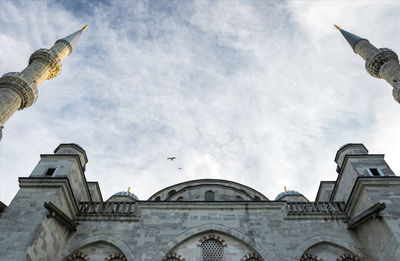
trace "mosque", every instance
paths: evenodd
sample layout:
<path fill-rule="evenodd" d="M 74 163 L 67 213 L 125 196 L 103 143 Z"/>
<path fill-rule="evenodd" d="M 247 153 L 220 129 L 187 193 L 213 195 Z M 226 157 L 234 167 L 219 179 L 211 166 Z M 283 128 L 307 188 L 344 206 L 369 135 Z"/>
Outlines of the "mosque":
<path fill-rule="evenodd" d="M 386 163 L 382 154 L 370 154 L 363 144 L 347 144 L 339 148 L 334 159 L 337 165 L 337 181 L 321 181 L 315 200 L 307 199 L 297 191 L 284 191 L 275 198 L 269 200 L 262 192 L 232 181 L 213 179 L 192 180 L 167 187 L 155 193 L 147 200 L 141 200 L 129 191 L 116 193 L 108 199 L 103 199 L 98 182 L 85 180 L 85 167 L 88 162 L 86 151 L 80 145 L 67 143 L 58 145 L 53 154 L 41 154 L 39 162 L 28 177 L 19 177 L 19 190 L 9 206 L 0 203 L 0 260 L 51 260 L 74 261 L 100 260 L 111 261 L 311 261 L 400 260 L 400 180 Z M 45 80 L 54 78 L 60 73 L 63 59 L 70 55 L 86 27 L 56 42 L 50 49 L 39 49 L 31 55 L 28 66 L 21 72 L 7 73 L 0 78 L 0 126 L 4 124 L 15 112 L 30 106 L 35 102 L 38 92 L 38 85 Z M 388 48 L 377 49 L 368 41 L 337 27 L 355 52 L 366 61 L 366 69 L 372 76 L 385 79 L 393 88 L 393 95 L 396 101 L 400 102 L 400 67 L 397 55 Z"/>

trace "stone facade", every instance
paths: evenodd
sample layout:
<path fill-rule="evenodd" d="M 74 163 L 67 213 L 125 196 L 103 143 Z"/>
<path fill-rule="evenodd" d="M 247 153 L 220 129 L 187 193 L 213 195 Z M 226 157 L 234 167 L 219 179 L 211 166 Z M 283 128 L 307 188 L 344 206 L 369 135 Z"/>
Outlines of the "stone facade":
<path fill-rule="evenodd" d="M 147 200 L 140 200 L 131 192 L 119 192 L 104 202 L 98 182 L 86 182 L 84 171 L 87 161 L 86 152 L 77 144 L 60 144 L 53 154 L 43 155 L 29 177 L 19 178 L 20 189 L 8 207 L 3 206 L 0 216 L 0 256 L 5 260 L 81 260 L 180 261 L 221 260 L 227 261 L 294 260 L 367 260 L 400 260 L 399 244 L 400 240 L 400 180 L 385 162 L 383 155 L 370 154 L 362 144 L 348 144 L 339 149 L 336 156 L 338 176 L 337 181 L 322 181 L 315 201 L 311 202 L 298 192 L 291 191 L 282 193 L 273 201 L 254 189 L 232 181 L 208 179 L 190 181 L 174 185 L 157 192 Z"/>

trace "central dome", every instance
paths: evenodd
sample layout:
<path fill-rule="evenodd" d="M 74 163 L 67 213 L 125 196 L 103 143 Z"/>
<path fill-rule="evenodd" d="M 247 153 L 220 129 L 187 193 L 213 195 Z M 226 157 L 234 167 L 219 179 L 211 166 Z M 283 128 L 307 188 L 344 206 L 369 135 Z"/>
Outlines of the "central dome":
<path fill-rule="evenodd" d="M 216 179 L 199 179 L 176 184 L 161 190 L 148 199 L 150 201 L 254 201 L 269 200 L 263 194 L 247 186 L 232 181 Z"/>

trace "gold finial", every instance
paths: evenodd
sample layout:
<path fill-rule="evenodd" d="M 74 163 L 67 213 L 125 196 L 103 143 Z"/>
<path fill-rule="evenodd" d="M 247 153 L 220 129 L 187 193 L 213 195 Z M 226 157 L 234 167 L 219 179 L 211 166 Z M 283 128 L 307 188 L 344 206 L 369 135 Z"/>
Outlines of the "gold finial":
<path fill-rule="evenodd" d="M 82 27 L 83 32 L 87 27 L 87 26 L 86 24 L 84 27 Z"/>
<path fill-rule="evenodd" d="M 127 192 L 130 193 L 130 188 L 129 186 Z"/>
<path fill-rule="evenodd" d="M 335 24 L 334 23 L 334 27 L 338 30 L 342 29 L 341 28 Z"/>
<path fill-rule="evenodd" d="M 285 185 L 284 188 L 285 192 L 287 192 L 287 187 Z"/>

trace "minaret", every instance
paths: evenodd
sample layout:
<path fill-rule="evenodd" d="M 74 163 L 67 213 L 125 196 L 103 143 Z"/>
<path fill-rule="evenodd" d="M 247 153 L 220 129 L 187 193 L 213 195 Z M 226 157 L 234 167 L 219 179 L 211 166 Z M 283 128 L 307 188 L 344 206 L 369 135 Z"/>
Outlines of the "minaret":
<path fill-rule="evenodd" d="M 30 57 L 28 66 L 21 72 L 12 72 L 4 74 L 0 79 L 0 133 L 4 124 L 17 110 L 21 110 L 30 106 L 35 102 L 38 96 L 38 86 L 45 80 L 51 79 L 55 77 L 60 73 L 62 66 L 62 60 L 71 53 L 77 42 L 80 36 L 87 26 L 84 26 L 83 28 L 68 36 L 62 39 L 57 40 L 51 49 L 40 49 L 34 52 Z"/>
<path fill-rule="evenodd" d="M 355 53 L 361 56 L 365 61 L 365 67 L 368 73 L 372 76 L 378 78 L 382 78 L 386 80 L 393 88 L 392 94 L 393 94 L 395 100 L 400 103 L 400 71 L 399 58 L 395 52 L 387 48 L 380 48 L 378 49 L 368 41 L 368 40 L 355 35 L 342 29 L 336 25 L 334 26 L 339 30 L 350 45 Z"/>

